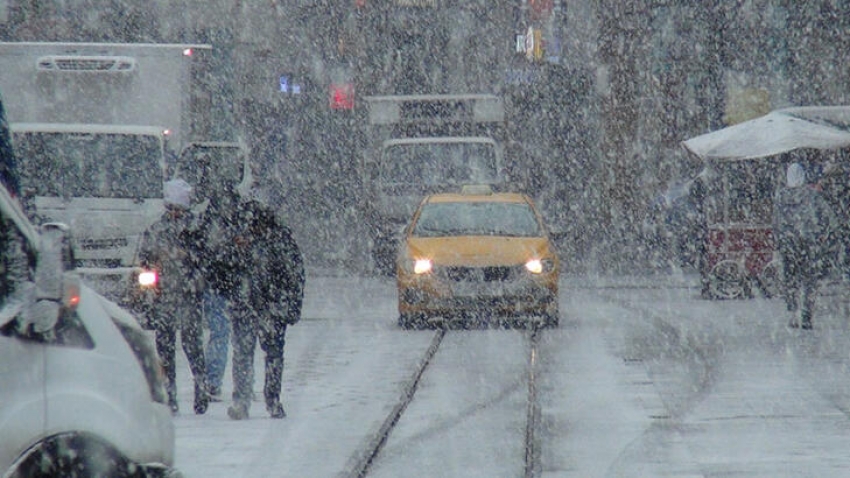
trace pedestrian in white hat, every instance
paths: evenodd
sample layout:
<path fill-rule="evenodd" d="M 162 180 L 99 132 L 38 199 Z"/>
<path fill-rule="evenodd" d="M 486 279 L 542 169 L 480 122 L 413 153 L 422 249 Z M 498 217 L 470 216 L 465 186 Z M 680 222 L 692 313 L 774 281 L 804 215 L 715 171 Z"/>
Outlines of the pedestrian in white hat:
<path fill-rule="evenodd" d="M 206 368 L 203 344 L 203 333 L 201 309 L 201 275 L 198 268 L 190 233 L 193 217 L 191 210 L 192 187 L 183 179 L 174 179 L 164 183 L 164 195 L 165 213 L 144 234 L 139 254 L 140 263 L 143 268 L 154 272 L 157 279 L 153 287 L 152 299 L 147 311 L 146 323 L 155 331 L 156 348 L 161 360 L 167 381 L 168 400 L 173 412 L 177 413 L 179 409 L 176 390 L 175 349 L 178 330 L 195 382 L 195 391 L 193 408 L 196 414 L 206 413 L 209 401 L 205 377 Z"/>

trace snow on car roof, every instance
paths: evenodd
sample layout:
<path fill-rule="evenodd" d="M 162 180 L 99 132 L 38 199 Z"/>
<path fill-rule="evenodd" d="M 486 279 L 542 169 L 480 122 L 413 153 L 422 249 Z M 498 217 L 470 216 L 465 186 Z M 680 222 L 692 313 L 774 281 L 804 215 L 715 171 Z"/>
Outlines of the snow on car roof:
<path fill-rule="evenodd" d="M 519 193 L 500 193 L 478 194 L 446 193 L 432 194 L 428 197 L 426 202 L 435 203 L 460 202 L 511 202 L 522 203 L 529 202 L 528 198 L 523 194 Z"/>

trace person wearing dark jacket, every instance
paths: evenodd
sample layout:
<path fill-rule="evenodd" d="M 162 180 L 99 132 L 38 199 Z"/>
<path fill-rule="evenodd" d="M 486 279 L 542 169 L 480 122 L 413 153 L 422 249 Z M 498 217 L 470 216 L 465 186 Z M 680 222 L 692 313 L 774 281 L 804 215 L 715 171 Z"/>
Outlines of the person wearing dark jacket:
<path fill-rule="evenodd" d="M 781 258 L 783 274 L 783 292 L 787 308 L 792 316 L 788 325 L 795 328 L 811 329 L 818 282 L 824 272 L 830 237 L 836 225 L 833 212 L 816 187 L 806 184 L 806 172 L 800 164 L 793 163 L 788 166 L 786 173 L 786 188 L 779 189 L 774 202 L 773 217 L 773 226 L 775 243 Z"/>
<path fill-rule="evenodd" d="M 180 331 L 182 344 L 194 378 L 194 410 L 196 414 L 205 414 L 209 401 L 205 381 L 206 368 L 203 347 L 203 330 L 200 309 L 200 288 L 199 275 L 191 256 L 191 245 L 187 233 L 190 229 L 192 217 L 189 211 L 191 188 L 184 180 L 166 181 L 164 202 L 166 210 L 159 220 L 145 231 L 140 248 L 139 257 L 142 268 L 154 270 L 158 277 L 157 294 L 148 310 L 149 316 L 147 321 L 155 331 L 156 348 L 161 360 L 166 378 L 169 404 L 175 414 L 179 410 L 176 391 L 176 374 L 175 365 L 176 333 Z"/>
<path fill-rule="evenodd" d="M 244 216 L 247 227 L 244 236 L 239 241 L 250 266 L 250 280 L 245 283 L 233 313 L 233 378 L 234 384 L 233 403 L 228 409 L 228 415 L 235 420 L 248 418 L 253 386 L 253 363 L 255 344 L 258 339 L 265 356 L 265 381 L 263 390 L 266 408 L 272 418 L 282 418 L 286 416 L 281 400 L 282 376 L 284 364 L 284 351 L 286 328 L 300 320 L 305 281 L 305 275 L 302 255 L 290 229 L 279 221 L 272 210 L 255 201 L 250 201 L 244 205 Z"/>
<path fill-rule="evenodd" d="M 238 207 L 241 200 L 234 182 L 217 176 L 206 166 L 199 185 L 199 195 L 205 198 L 200 206 L 198 226 L 193 232 L 193 240 L 199 269 L 203 271 L 205 286 L 203 301 L 204 316 L 210 331 L 205 351 L 207 362 L 207 382 L 212 400 L 221 400 L 221 391 L 230 341 L 230 313 L 236 292 L 236 285 L 246 271 L 242 260 L 239 256 L 235 241 L 242 219 Z"/>

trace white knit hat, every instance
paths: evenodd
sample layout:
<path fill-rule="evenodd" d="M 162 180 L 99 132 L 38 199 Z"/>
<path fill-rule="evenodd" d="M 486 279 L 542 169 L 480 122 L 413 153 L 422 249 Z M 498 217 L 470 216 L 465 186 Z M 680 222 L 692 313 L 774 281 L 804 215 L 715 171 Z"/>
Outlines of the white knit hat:
<path fill-rule="evenodd" d="M 189 208 L 191 204 L 192 188 L 184 179 L 175 179 L 165 182 L 164 187 L 164 202 L 166 206 L 170 205 L 185 209 Z"/>

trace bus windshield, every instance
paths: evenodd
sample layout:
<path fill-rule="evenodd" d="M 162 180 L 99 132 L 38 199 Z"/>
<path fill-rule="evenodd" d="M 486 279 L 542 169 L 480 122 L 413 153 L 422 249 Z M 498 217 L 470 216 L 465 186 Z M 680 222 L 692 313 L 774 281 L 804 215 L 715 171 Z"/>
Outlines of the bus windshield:
<path fill-rule="evenodd" d="M 46 197 L 135 198 L 162 198 L 163 171 L 160 164 L 163 148 L 160 138 L 153 136 L 122 134 L 87 133 L 14 132 L 14 143 L 19 160 L 22 190 Z"/>
<path fill-rule="evenodd" d="M 494 144 L 486 142 L 450 142 L 444 143 L 424 142 L 392 145 L 384 151 L 380 177 L 383 183 L 389 185 L 413 185 L 418 184 L 435 185 L 492 184 L 499 182 L 499 172 Z"/>

